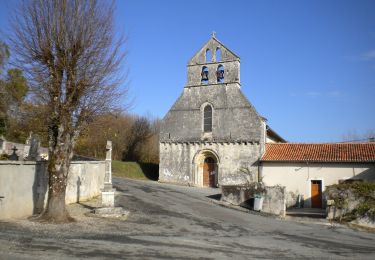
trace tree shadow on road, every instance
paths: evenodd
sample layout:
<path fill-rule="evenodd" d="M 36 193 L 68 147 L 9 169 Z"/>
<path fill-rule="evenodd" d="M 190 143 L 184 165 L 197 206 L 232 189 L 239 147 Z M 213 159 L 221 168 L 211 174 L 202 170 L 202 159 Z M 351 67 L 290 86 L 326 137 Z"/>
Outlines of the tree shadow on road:
<path fill-rule="evenodd" d="M 221 200 L 221 196 L 222 196 L 220 192 L 219 194 L 215 194 L 207 196 L 205 197 L 215 200 L 220 201 Z"/>

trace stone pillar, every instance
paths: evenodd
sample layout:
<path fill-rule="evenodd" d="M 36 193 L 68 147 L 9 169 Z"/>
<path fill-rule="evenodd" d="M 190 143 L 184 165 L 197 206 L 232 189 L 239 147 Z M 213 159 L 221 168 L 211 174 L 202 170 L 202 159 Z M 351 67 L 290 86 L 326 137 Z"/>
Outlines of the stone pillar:
<path fill-rule="evenodd" d="M 105 181 L 104 179 L 105 186 L 110 186 L 112 189 L 112 174 L 111 170 L 112 152 L 112 143 L 111 141 L 107 141 L 106 150 L 105 171 Z"/>
<path fill-rule="evenodd" d="M 107 140 L 106 151 L 105 170 L 105 174 L 104 187 L 102 191 L 102 207 L 114 207 L 114 200 L 115 190 L 112 185 L 112 174 L 111 170 L 112 152 L 112 142 Z"/>

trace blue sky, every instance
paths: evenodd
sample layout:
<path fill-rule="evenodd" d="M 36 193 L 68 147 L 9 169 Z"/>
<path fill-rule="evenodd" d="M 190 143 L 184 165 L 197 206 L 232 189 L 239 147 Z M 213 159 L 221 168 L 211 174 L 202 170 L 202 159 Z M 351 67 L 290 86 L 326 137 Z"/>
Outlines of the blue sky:
<path fill-rule="evenodd" d="M 128 53 L 126 64 L 129 74 L 130 95 L 136 99 L 131 112 L 151 115 L 162 118 L 181 93 L 186 82 L 186 65 L 188 61 L 210 37 L 212 31 L 217 32 L 217 38 L 241 58 L 241 82 L 243 91 L 261 115 L 267 118 L 270 126 L 289 141 L 300 142 L 324 142 L 341 141 L 343 135 L 354 131 L 360 134 L 375 129 L 375 1 L 316 1 L 200 1 L 196 0 L 184 1 L 167 1 L 125 0 L 117 2 L 116 17 L 116 30 L 125 34 L 128 38 L 126 45 Z M 14 3 L 9 1 L 1 1 L 0 6 L 0 25 L 6 33 L 7 16 Z"/>

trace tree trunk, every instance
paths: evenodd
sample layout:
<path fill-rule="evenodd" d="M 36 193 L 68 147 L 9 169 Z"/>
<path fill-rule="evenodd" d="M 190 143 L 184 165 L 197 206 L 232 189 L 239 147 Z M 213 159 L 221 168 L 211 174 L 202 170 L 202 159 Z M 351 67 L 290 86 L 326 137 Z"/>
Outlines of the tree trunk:
<path fill-rule="evenodd" d="M 50 136 L 53 140 L 50 139 L 49 151 L 48 168 L 49 184 L 47 205 L 39 219 L 43 221 L 57 223 L 61 223 L 75 221 L 70 216 L 66 209 L 65 198 L 67 182 L 70 164 L 73 153 L 73 148 L 74 142 L 72 136 L 69 132 L 64 131 L 65 129 L 61 125 L 57 128 L 54 128 L 55 132 Z"/>

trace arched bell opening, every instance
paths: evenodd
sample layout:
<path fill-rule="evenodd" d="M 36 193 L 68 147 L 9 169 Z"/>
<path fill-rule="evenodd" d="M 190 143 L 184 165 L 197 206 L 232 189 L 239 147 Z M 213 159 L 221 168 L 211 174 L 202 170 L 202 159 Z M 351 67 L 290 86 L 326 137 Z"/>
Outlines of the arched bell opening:
<path fill-rule="evenodd" d="M 225 70 L 224 72 L 224 67 L 223 65 L 219 65 L 217 68 L 216 74 L 217 78 L 217 82 L 220 83 L 224 83 L 224 76 Z"/>
<path fill-rule="evenodd" d="M 204 84 L 208 84 L 209 80 L 208 75 L 209 77 L 209 71 L 207 67 L 205 66 L 202 67 L 201 76 L 201 83 Z"/>

